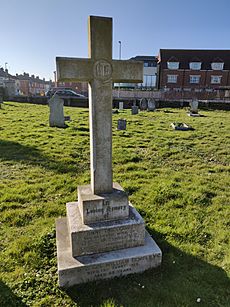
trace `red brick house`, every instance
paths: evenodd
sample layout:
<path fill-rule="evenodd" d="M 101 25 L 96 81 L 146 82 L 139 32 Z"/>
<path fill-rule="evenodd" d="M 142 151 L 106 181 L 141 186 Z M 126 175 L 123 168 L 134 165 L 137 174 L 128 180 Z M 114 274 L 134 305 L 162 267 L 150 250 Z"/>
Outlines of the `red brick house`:
<path fill-rule="evenodd" d="M 169 49 L 160 49 L 158 57 L 158 87 L 164 94 L 165 99 L 191 99 L 195 98 L 200 99 L 230 99 L 230 50 L 191 50 Z"/>

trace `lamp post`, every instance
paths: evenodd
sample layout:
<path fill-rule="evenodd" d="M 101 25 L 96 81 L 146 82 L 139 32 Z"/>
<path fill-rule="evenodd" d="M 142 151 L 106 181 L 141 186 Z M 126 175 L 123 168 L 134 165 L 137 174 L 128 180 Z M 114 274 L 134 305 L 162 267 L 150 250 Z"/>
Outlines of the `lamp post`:
<path fill-rule="evenodd" d="M 54 86 L 57 87 L 57 78 L 56 71 L 52 72 L 54 73 Z"/>
<path fill-rule="evenodd" d="M 121 60 L 121 41 L 118 41 L 119 45 L 119 60 Z M 118 99 L 120 96 L 120 84 L 119 82 L 118 89 Z"/>

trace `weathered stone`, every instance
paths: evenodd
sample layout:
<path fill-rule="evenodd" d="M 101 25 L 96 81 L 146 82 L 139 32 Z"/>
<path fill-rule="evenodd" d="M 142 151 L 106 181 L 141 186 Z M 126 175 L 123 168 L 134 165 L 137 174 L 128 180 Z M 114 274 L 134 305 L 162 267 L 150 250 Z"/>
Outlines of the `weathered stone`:
<path fill-rule="evenodd" d="M 82 217 L 82 221 L 86 224 L 101 221 L 112 220 L 124 218 L 127 218 L 129 214 L 129 209 L 128 196 L 121 187 L 118 183 L 113 183 L 113 188 L 112 193 L 93 194 L 92 190 L 90 185 L 78 186 L 78 197 L 79 207 L 80 213 Z"/>
<path fill-rule="evenodd" d="M 102 253 L 77 257 L 73 257 L 72 254 L 69 234 L 67 224 L 67 218 L 61 218 L 56 220 L 57 250 L 59 285 L 66 288 L 74 285 L 88 282 L 101 279 L 107 279 L 119 276 L 123 276 L 134 273 L 139 273 L 151 268 L 161 265 L 162 255 L 161 251 L 155 242 L 147 232 L 145 234 L 145 241 L 144 245 L 131 248 L 123 249 Z"/>
<path fill-rule="evenodd" d="M 50 109 L 49 124 L 52 127 L 57 127 L 64 128 L 65 126 L 64 110 L 63 109 L 64 102 L 62 98 L 61 98 L 56 94 L 54 94 L 48 101 Z"/>
<path fill-rule="evenodd" d="M 94 223 L 87 225 L 82 222 L 81 216 L 79 210 L 79 206 L 77 202 L 70 203 L 67 203 L 67 217 L 72 253 L 73 257 L 82 255 L 99 253 L 118 249 L 122 249 L 137 246 L 144 245 L 145 229 L 143 219 L 133 207 L 129 206 L 130 213 L 128 218 L 124 219 L 118 219 L 115 221 L 107 221 Z"/>
<path fill-rule="evenodd" d="M 195 99 L 191 101 L 190 104 L 190 113 L 187 115 L 192 116 L 199 117 L 200 115 L 198 112 L 198 107 L 199 103 L 197 99 Z"/>
<path fill-rule="evenodd" d="M 138 114 L 139 111 L 138 106 L 134 105 L 136 106 L 132 106 L 131 114 L 134 115 Z"/>
<path fill-rule="evenodd" d="M 90 16 L 88 25 L 89 41 L 89 59 L 57 58 L 57 75 L 59 81 L 89 81 L 89 99 L 90 121 L 90 149 L 91 161 L 90 165 L 91 169 L 91 184 L 93 193 L 108 193 L 112 191 L 113 184 L 112 167 L 112 83 L 127 82 L 142 82 L 143 72 L 143 63 L 135 61 L 112 60 L 112 18 Z"/>
<path fill-rule="evenodd" d="M 134 61 L 120 61 L 112 60 L 112 19 L 108 18 L 91 16 L 89 20 L 89 36 L 90 46 L 89 51 L 90 59 L 79 59 L 57 58 L 57 73 L 60 81 L 89 81 L 90 138 L 91 168 L 91 185 L 82 186 L 78 187 L 78 202 L 67 203 L 67 218 L 58 219 L 56 224 L 57 234 L 57 249 L 59 282 L 60 286 L 67 287 L 72 285 L 99 279 L 111 278 L 117 276 L 122 276 L 133 273 L 142 272 L 147 269 L 157 266 L 161 263 L 161 252 L 155 243 L 145 231 L 143 219 L 132 206 L 129 206 L 128 197 L 120 186 L 112 181 L 112 82 L 141 82 L 143 74 L 143 62 L 138 63 Z"/>
<path fill-rule="evenodd" d="M 143 110 L 147 110 L 148 106 L 148 102 L 146 98 L 142 98 L 140 101 L 140 109 Z"/>
<path fill-rule="evenodd" d="M 148 111 L 155 111 L 156 109 L 156 104 L 154 99 L 148 99 Z"/>
<path fill-rule="evenodd" d="M 126 120 L 124 119 L 118 119 L 117 128 L 117 130 L 126 130 Z"/>
<path fill-rule="evenodd" d="M 119 111 L 122 111 L 124 108 L 124 103 L 123 102 L 119 102 Z"/>

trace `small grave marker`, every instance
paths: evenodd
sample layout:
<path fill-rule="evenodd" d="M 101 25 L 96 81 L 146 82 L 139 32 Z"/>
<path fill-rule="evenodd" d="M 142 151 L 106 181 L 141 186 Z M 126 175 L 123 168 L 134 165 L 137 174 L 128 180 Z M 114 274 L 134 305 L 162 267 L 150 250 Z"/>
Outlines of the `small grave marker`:
<path fill-rule="evenodd" d="M 118 119 L 117 130 L 126 130 L 126 120 L 124 119 Z"/>
<path fill-rule="evenodd" d="M 201 115 L 198 113 L 198 109 L 199 103 L 197 99 L 195 99 L 191 101 L 190 104 L 190 113 L 187 115 L 192 116 L 198 117 Z"/>
<path fill-rule="evenodd" d="M 151 98 L 152 99 L 148 99 L 148 111 L 155 111 L 156 109 L 156 105 L 155 100 Z"/>
<path fill-rule="evenodd" d="M 119 102 L 119 111 L 122 111 L 124 107 L 124 103 L 123 102 Z"/>
<path fill-rule="evenodd" d="M 131 114 L 134 115 L 138 114 L 139 111 L 138 106 L 134 105 L 133 107 L 132 105 Z"/>

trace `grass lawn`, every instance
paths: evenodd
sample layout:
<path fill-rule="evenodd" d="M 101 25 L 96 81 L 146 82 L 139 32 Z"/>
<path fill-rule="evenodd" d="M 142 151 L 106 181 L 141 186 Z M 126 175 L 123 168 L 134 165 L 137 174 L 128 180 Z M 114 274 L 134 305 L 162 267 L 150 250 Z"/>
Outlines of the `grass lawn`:
<path fill-rule="evenodd" d="M 48 124 L 49 111 L 47 106 L 7 102 L 0 111 L 0 252 L 0 306 L 128 306 L 132 307 L 161 306 L 230 306 L 230 247 L 229 243 L 230 211 L 230 113 L 223 111 L 199 111 L 205 116 L 197 118 L 188 117 L 185 109 L 162 109 L 155 112 L 142 112 L 132 117 L 129 109 L 113 116 L 113 162 L 114 180 L 121 184 L 129 194 L 132 203 L 145 219 L 146 226 L 162 250 L 163 254 L 163 262 L 160 268 L 137 275 L 86 284 L 74 287 L 65 292 L 57 286 L 57 274 L 55 232 L 55 218 L 66 215 L 65 202 L 76 201 L 78 185 L 89 183 L 89 133 L 87 109 L 65 107 L 65 115 L 70 115 L 72 120 L 66 129 L 50 128 Z M 184 122 L 196 129 L 192 131 L 175 131 L 169 126 L 173 122 Z M 116 125 L 119 118 L 127 118 L 127 131 L 116 131 Z"/>

